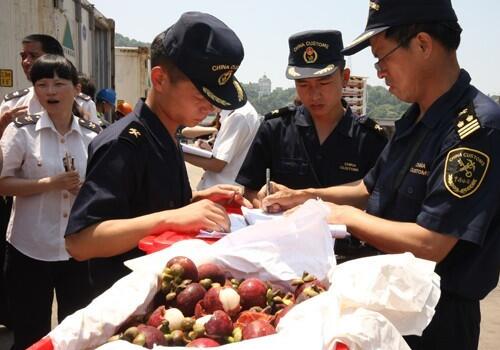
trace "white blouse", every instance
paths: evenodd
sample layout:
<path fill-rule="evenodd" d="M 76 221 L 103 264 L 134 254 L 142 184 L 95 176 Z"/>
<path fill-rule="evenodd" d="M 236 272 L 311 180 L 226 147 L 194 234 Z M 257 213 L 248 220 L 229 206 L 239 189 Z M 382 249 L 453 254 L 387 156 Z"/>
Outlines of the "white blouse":
<path fill-rule="evenodd" d="M 56 175 L 65 171 L 63 159 L 67 154 L 74 159 L 74 166 L 83 182 L 85 175 L 87 159 L 87 151 L 89 143 L 97 134 L 93 131 L 80 126 L 77 117 L 73 116 L 71 128 L 65 135 L 60 135 L 46 112 L 42 112 L 36 124 L 30 124 L 19 127 L 12 123 L 7 127 L 0 141 L 1 148 L 3 152 L 4 161 L 1 177 L 14 177 L 26 179 L 38 179 Z M 7 230 L 6 240 L 22 253 L 32 258 L 45 261 L 55 261 L 66 260 L 70 257 L 65 248 L 64 235 L 70 212 L 75 196 L 66 190 L 56 190 L 28 196 L 15 196 L 11 215 Z"/>

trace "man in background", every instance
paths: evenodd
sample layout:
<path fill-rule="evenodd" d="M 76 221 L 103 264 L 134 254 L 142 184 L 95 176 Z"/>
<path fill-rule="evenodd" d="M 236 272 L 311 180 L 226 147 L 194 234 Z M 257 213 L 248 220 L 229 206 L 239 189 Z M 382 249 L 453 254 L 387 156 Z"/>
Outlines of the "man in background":
<path fill-rule="evenodd" d="M 27 113 L 31 115 L 36 114 L 42 111 L 42 106 L 35 95 L 32 85 L 28 88 L 18 90 L 5 95 L 3 101 L 0 106 L 0 138 L 6 126 L 16 117 Z M 22 39 L 22 50 L 20 53 L 22 67 L 28 81 L 29 79 L 29 72 L 32 65 L 39 57 L 45 54 L 52 54 L 64 56 L 62 45 L 53 37 L 45 34 L 31 34 Z M 81 93 L 74 99 L 82 111 L 82 116 L 86 117 L 90 120 L 96 120 L 96 108 L 94 103 L 89 96 Z"/>
<path fill-rule="evenodd" d="M 262 120 L 250 102 L 247 102 L 244 106 L 235 110 L 221 110 L 219 114 L 220 128 L 215 138 L 212 149 L 212 156 L 207 158 L 187 153 L 183 153 L 186 161 L 205 170 L 201 179 L 197 187 L 198 190 L 202 190 L 218 184 L 237 184 L 235 180 L 238 173 Z"/>

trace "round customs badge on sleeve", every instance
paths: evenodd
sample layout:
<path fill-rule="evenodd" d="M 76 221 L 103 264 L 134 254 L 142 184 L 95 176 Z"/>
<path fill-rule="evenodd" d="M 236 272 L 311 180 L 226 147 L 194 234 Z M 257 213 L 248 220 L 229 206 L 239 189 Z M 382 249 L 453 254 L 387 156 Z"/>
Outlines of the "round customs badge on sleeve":
<path fill-rule="evenodd" d="M 490 157 L 484 153 L 473 149 L 463 147 L 461 148 L 454 149 L 448 152 L 445 165 L 444 176 L 444 182 L 446 187 L 450 193 L 459 198 L 464 198 L 474 193 L 480 186 L 487 172 L 490 161 Z"/>

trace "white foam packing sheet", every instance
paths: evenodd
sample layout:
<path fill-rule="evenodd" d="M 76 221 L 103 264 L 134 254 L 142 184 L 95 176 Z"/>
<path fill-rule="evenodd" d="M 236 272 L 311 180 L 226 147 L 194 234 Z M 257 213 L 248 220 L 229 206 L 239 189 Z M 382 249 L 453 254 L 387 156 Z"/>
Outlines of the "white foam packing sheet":
<path fill-rule="evenodd" d="M 410 254 L 389 255 L 359 259 L 336 266 L 330 233 L 326 220 L 329 211 L 320 202 L 312 200 L 289 216 L 249 226 L 223 238 L 212 245 L 196 239 L 177 242 L 169 248 L 125 263 L 133 272 L 120 280 L 85 308 L 68 317 L 49 334 L 56 350 L 93 349 L 104 343 L 129 316 L 146 313 L 158 288 L 158 277 L 167 261 L 174 256 L 185 255 L 198 264 L 210 261 L 222 264 L 235 278 L 256 277 L 278 283 L 287 283 L 307 271 L 331 284 L 329 291 L 295 306 L 281 321 L 276 335 L 225 345 L 220 348 L 243 349 L 332 349 L 336 341 L 341 340 L 349 346 L 350 350 L 363 349 L 407 349 L 401 334 L 420 334 L 431 319 L 439 296 L 439 277 L 433 272 L 435 264 L 414 257 Z M 104 344 L 99 349 L 107 350 L 141 348 L 121 341 Z M 371 343 L 369 348 L 362 347 Z"/>

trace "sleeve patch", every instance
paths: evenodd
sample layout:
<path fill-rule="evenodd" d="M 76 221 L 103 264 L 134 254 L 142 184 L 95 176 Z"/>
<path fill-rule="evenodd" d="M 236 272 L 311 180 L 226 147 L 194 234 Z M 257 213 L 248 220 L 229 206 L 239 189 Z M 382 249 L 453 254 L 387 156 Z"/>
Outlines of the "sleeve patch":
<path fill-rule="evenodd" d="M 448 191 L 453 195 L 459 198 L 464 198 L 473 194 L 480 187 L 489 167 L 490 157 L 484 153 L 473 149 L 463 147 L 450 150 L 447 155 L 444 172 L 444 184 Z"/>

